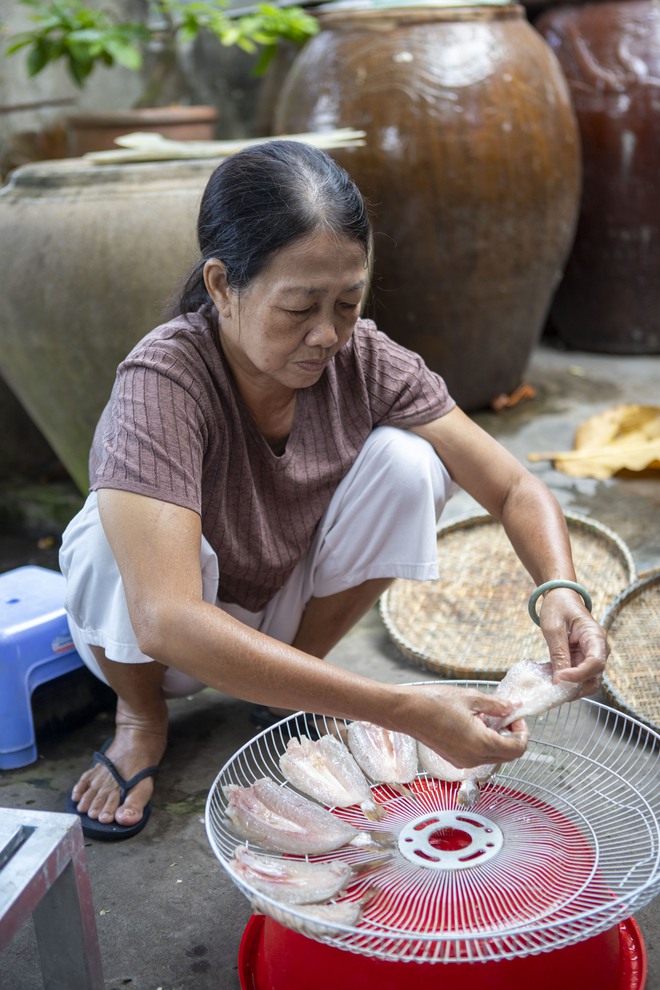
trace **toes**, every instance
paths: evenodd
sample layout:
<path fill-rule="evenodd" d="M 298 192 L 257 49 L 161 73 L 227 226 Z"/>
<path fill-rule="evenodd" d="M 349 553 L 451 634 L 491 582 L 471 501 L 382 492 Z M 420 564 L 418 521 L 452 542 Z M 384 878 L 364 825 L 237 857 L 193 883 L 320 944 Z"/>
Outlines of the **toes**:
<path fill-rule="evenodd" d="M 98 766 L 94 766 L 83 773 L 78 781 L 72 790 L 72 799 L 75 801 L 81 801 L 85 796 L 89 795 L 89 801 L 95 795 L 104 791 L 109 792 L 113 785 L 112 783 L 108 784 L 108 776 L 107 771 L 103 768 Z"/>
<path fill-rule="evenodd" d="M 79 781 L 72 790 L 72 800 L 77 803 L 77 810 L 91 818 L 106 823 L 113 821 L 115 814 L 120 802 L 120 795 L 116 784 L 104 768 L 93 767 L 82 775 Z"/>
<path fill-rule="evenodd" d="M 128 794 L 124 803 L 116 809 L 115 818 L 119 824 L 130 825 L 137 823 L 142 817 L 144 808 L 151 796 L 153 789 L 151 782 L 147 779 L 134 787 Z"/>
<path fill-rule="evenodd" d="M 119 804 L 119 795 L 116 790 L 109 786 L 107 786 L 94 793 L 91 789 L 86 792 L 78 803 L 78 810 L 83 813 L 87 814 L 89 818 L 96 819 L 102 822 L 107 823 L 113 821 Z"/>
<path fill-rule="evenodd" d="M 120 806 L 120 794 L 115 782 L 111 780 L 102 784 L 96 789 L 89 787 L 84 790 L 80 783 L 75 787 L 72 793 L 72 798 L 76 805 L 78 811 L 85 814 L 90 818 L 105 823 L 116 822 L 123 825 L 133 825 L 140 821 L 143 815 L 143 810 L 152 793 L 153 787 L 139 784 L 128 794 L 124 803 Z M 77 792 L 82 792 L 78 800 Z M 148 780 L 143 783 L 148 785 Z"/>
<path fill-rule="evenodd" d="M 127 825 L 131 825 L 135 824 L 141 819 L 143 812 L 125 802 L 117 811 L 114 817 L 118 824 Z"/>
<path fill-rule="evenodd" d="M 151 798 L 153 791 L 153 780 L 149 777 L 142 780 L 127 794 L 125 802 L 121 803 L 120 788 L 106 766 L 100 763 L 86 770 L 72 789 L 71 797 L 79 812 L 103 824 L 108 824 L 116 821 L 118 825 L 134 825 L 142 820 L 145 806 Z M 127 779 L 131 776 L 131 760 L 124 772 Z M 144 765 L 150 765 L 147 761 Z"/>
<path fill-rule="evenodd" d="M 93 769 L 84 772 L 73 788 L 71 794 L 72 799 L 76 802 L 81 800 L 85 794 L 89 791 L 90 787 L 94 790 L 93 783 L 94 772 Z"/>

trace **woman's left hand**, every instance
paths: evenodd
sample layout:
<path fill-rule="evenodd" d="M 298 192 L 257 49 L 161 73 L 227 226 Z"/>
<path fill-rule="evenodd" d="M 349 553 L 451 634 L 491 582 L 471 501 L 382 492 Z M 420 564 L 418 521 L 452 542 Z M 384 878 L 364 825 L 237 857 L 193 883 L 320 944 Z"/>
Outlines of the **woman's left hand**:
<path fill-rule="evenodd" d="M 561 507 L 546 485 L 524 468 L 518 460 L 458 408 L 427 424 L 411 427 L 412 431 L 430 442 L 458 485 L 475 499 L 502 525 L 518 557 L 538 586 L 561 576 L 575 582 L 575 571 L 566 521 Z M 587 610 L 581 597 L 571 589 L 561 587 L 546 592 L 539 613 L 541 627 L 547 642 L 556 679 L 580 683 L 580 695 L 592 694 L 599 689 L 609 650 L 605 632 Z"/>
<path fill-rule="evenodd" d="M 600 626 L 586 608 L 580 596 L 569 589 L 559 588 L 550 591 L 545 594 L 539 615 L 542 631 L 547 642 L 556 680 L 570 681 L 581 685 L 580 696 L 594 694 L 599 688 L 610 650 L 605 630 Z"/>

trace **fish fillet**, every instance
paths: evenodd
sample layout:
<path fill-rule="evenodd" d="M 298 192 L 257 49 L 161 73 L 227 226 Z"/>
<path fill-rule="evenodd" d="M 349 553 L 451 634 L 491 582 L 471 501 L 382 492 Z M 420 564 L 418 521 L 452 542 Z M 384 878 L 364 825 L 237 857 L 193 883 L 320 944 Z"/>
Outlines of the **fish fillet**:
<path fill-rule="evenodd" d="M 580 685 L 570 682 L 553 683 L 551 663 L 540 664 L 526 658 L 513 665 L 494 691 L 494 696 L 513 702 L 515 706 L 514 712 L 505 718 L 484 717 L 486 724 L 497 731 L 501 731 L 518 719 L 542 714 L 564 703 L 574 700 L 580 692 Z M 457 768 L 429 749 L 420 744 L 418 748 L 420 764 L 429 774 L 442 780 L 462 782 L 457 797 L 457 803 L 463 807 L 472 807 L 478 800 L 482 786 L 497 770 L 498 765 L 492 764 L 466 769 Z"/>
<path fill-rule="evenodd" d="M 411 737 L 402 733 L 391 731 L 372 723 L 361 721 L 354 721 L 348 725 L 347 734 L 349 748 L 358 764 L 367 776 L 377 783 L 409 783 L 416 775 L 418 767 L 417 746 L 416 741 Z"/>
<path fill-rule="evenodd" d="M 312 862 L 267 856 L 253 852 L 244 846 L 238 846 L 229 865 L 236 876 L 258 891 L 284 904 L 308 904 L 330 900 L 347 886 L 353 874 L 351 867 L 342 861 Z"/>
<path fill-rule="evenodd" d="M 364 905 L 369 900 L 368 896 L 356 901 L 346 901 L 299 905 L 293 906 L 291 911 L 277 906 L 256 895 L 249 898 L 254 910 L 271 917 L 284 926 L 307 935 L 318 936 L 336 934 L 336 926 L 355 926 L 360 920 Z"/>
<path fill-rule="evenodd" d="M 226 814 L 240 837 L 259 844 L 272 851 L 302 854 L 319 854 L 331 851 L 349 843 L 372 843 L 369 834 L 360 832 L 311 801 L 285 787 L 278 786 L 270 778 L 263 778 L 246 787 L 229 784 L 222 789 L 228 801 Z"/>
<path fill-rule="evenodd" d="M 369 783 L 346 746 L 334 736 L 326 735 L 314 742 L 304 735 L 299 739 L 291 739 L 284 754 L 280 758 L 279 764 L 284 775 L 295 787 L 328 806 L 345 808 L 358 804 L 366 816 L 374 820 L 380 819 L 384 813 L 373 799 Z"/>
<path fill-rule="evenodd" d="M 468 770 L 456 767 L 433 750 L 419 742 L 418 747 L 419 764 L 422 770 L 435 778 L 450 782 L 460 782 L 465 781 Z"/>
<path fill-rule="evenodd" d="M 332 934 L 336 925 L 351 927 L 356 925 L 360 920 L 365 900 L 364 898 L 358 901 L 345 901 L 322 904 L 304 905 L 299 909 L 305 916 L 307 923 L 307 930 L 311 929 L 316 934 Z M 314 924 L 309 924 L 310 919 Z"/>

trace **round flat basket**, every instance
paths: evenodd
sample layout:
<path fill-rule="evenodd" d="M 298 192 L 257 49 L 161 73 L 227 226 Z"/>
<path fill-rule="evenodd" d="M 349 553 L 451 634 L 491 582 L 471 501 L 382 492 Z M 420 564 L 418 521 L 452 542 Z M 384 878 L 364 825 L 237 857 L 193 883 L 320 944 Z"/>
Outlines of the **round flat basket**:
<path fill-rule="evenodd" d="M 655 730 L 660 732 L 660 683 L 658 677 L 660 661 L 660 567 L 646 574 L 621 593 L 608 609 L 602 622 L 607 630 L 611 651 L 603 683 L 604 691 L 614 706 L 632 715 Z"/>
<path fill-rule="evenodd" d="M 405 657 L 420 667 L 447 677 L 475 677 L 500 680 L 514 662 L 522 658 L 546 659 L 547 647 L 539 628 L 530 621 L 526 605 L 535 585 L 515 554 L 501 525 L 488 515 L 478 514 L 464 517 L 440 529 L 438 535 L 439 579 L 432 581 L 396 580 L 380 600 L 380 611 L 388 634 Z M 566 513 L 578 581 L 586 587 L 593 599 L 593 614 L 599 619 L 611 603 L 636 577 L 632 556 L 624 541 L 602 524 Z"/>

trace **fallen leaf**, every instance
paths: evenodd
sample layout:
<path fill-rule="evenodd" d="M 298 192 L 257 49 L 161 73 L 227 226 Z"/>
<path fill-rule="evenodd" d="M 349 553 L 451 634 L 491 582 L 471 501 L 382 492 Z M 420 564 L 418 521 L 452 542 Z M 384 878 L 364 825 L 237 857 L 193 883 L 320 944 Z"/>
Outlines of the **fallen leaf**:
<path fill-rule="evenodd" d="M 588 419 L 579 426 L 576 432 L 573 451 L 538 452 L 527 455 L 531 462 L 551 460 L 557 470 L 574 477 L 590 477 L 604 480 L 624 470 L 635 472 L 660 469 L 660 407 L 622 404 L 610 408 Z"/>
<path fill-rule="evenodd" d="M 527 383 L 522 383 L 511 394 L 502 394 L 494 398 L 491 402 L 491 407 L 494 411 L 498 412 L 504 409 L 512 408 L 520 403 L 520 402 L 536 398 L 537 393 L 533 386 Z"/>

